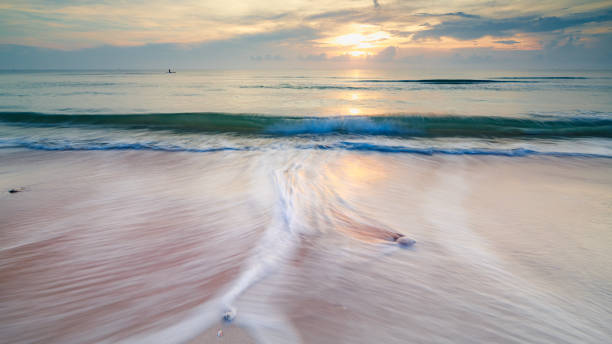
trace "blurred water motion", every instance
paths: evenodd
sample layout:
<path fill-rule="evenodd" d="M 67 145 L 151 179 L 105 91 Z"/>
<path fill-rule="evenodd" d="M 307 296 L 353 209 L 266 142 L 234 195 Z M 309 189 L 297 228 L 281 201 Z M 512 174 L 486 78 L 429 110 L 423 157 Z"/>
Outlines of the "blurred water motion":
<path fill-rule="evenodd" d="M 604 342 L 611 332 L 604 315 L 612 308 L 608 297 L 612 272 L 609 266 L 610 219 L 609 214 L 611 164 L 605 159 L 419 157 L 408 155 L 369 155 L 335 151 L 225 152 L 203 154 L 151 152 L 31 152 L 3 151 L 2 180 L 28 186 L 29 191 L 0 198 L 2 225 L 1 273 L 2 309 L 0 320 L 3 342 L 172 342 L 213 340 L 219 327 L 224 329 L 224 339 L 237 341 L 288 342 L 468 342 L 481 341 Z M 418 240 L 413 249 L 401 250 L 393 241 L 391 233 L 401 233 Z M 235 308 L 236 316 L 231 324 L 221 324 L 221 317 L 227 306 Z"/>

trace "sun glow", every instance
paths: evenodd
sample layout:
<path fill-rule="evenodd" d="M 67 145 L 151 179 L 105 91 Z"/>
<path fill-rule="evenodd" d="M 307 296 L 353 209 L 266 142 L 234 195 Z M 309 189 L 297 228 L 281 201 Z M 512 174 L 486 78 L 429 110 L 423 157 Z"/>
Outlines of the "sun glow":
<path fill-rule="evenodd" d="M 351 46 L 359 48 L 369 48 L 376 47 L 377 43 L 387 40 L 391 37 L 389 33 L 383 31 L 379 31 L 369 34 L 365 35 L 360 33 L 353 33 L 335 37 L 332 42 L 339 45 L 344 46 Z"/>
<path fill-rule="evenodd" d="M 341 50 L 341 54 L 347 55 L 353 57 L 365 57 L 373 54 L 372 50 L 376 51 L 380 48 L 388 45 L 392 36 L 388 33 L 384 31 L 373 31 L 371 27 L 365 27 L 361 26 L 352 29 L 360 32 L 355 32 L 343 35 L 328 38 L 324 42 L 329 45 L 339 47 L 345 47 Z M 367 30 L 371 33 L 363 33 L 363 30 Z"/>
<path fill-rule="evenodd" d="M 362 42 L 365 38 L 366 37 L 360 34 L 352 33 L 354 34 L 349 34 L 341 36 L 335 38 L 335 43 L 345 46 L 354 45 L 356 45 Z"/>

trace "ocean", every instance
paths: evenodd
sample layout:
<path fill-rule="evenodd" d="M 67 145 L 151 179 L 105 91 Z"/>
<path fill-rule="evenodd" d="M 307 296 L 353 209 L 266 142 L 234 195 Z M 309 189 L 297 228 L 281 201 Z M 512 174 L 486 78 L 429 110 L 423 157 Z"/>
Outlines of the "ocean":
<path fill-rule="evenodd" d="M 174 343 L 228 342 L 233 343 L 607 343 L 612 336 L 612 250 L 612 71 L 550 70 L 541 71 L 407 70 L 242 70 L 158 71 L 1 71 L 0 81 L 0 343 L 80 343 L 87 342 Z"/>

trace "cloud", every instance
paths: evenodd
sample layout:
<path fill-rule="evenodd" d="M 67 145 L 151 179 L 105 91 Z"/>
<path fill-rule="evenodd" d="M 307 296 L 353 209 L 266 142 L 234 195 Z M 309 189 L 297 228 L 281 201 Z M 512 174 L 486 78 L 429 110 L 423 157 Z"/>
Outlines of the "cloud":
<path fill-rule="evenodd" d="M 264 55 L 257 55 L 251 56 L 248 58 L 252 61 L 280 61 L 284 59 L 281 55 L 276 55 L 266 54 Z"/>
<path fill-rule="evenodd" d="M 297 40 L 301 42 L 316 38 L 318 34 L 313 30 L 302 26 L 290 29 L 281 30 L 265 33 L 244 35 L 225 40 L 219 40 L 195 44 L 149 44 L 138 46 L 115 46 L 109 45 L 68 51 L 15 45 L 0 45 L 0 65 L 9 69 L 99 69 L 114 68 L 137 69 L 179 68 L 241 68 L 256 65 L 258 61 L 272 61 L 281 62 L 286 60 L 286 56 L 292 55 L 290 42 Z"/>
<path fill-rule="evenodd" d="M 390 12 L 378 11 L 380 10 L 372 11 L 370 7 L 357 10 L 341 10 L 324 12 L 311 15 L 303 19 L 315 21 L 324 21 L 328 22 L 332 25 L 346 24 L 351 23 L 374 24 L 384 23 L 388 21 L 394 21 L 395 19 L 394 14 Z"/>
<path fill-rule="evenodd" d="M 250 34 L 238 36 L 227 40 L 228 41 L 235 41 L 242 42 L 249 44 L 256 42 L 283 41 L 295 41 L 293 40 L 305 41 L 312 40 L 320 37 L 320 34 L 313 28 L 306 26 L 301 26 L 297 27 L 289 28 L 260 33 Z"/>
<path fill-rule="evenodd" d="M 462 40 L 469 40 L 481 38 L 485 36 L 500 37 L 506 37 L 511 36 L 517 33 L 539 33 L 556 31 L 589 23 L 607 22 L 612 20 L 612 10 L 605 10 L 607 11 L 575 14 L 562 17 L 544 17 L 528 16 L 498 19 L 479 17 L 462 17 L 459 19 L 448 21 L 444 21 L 439 24 L 431 26 L 430 29 L 417 32 L 413 38 L 417 40 L 429 38 L 433 38 L 438 39 L 442 37 L 450 37 Z"/>
<path fill-rule="evenodd" d="M 332 11 L 320 13 L 313 15 L 307 16 L 305 19 L 309 20 L 328 19 L 338 18 L 352 16 L 360 14 L 360 12 L 359 11 L 351 10 L 340 10 L 336 11 Z"/>
<path fill-rule="evenodd" d="M 328 59 L 329 61 L 338 62 L 347 62 L 351 61 L 352 57 L 350 54 L 342 54 L 340 55 L 334 56 Z"/>
<path fill-rule="evenodd" d="M 0 1 L 0 43 L 18 44 L 23 46 L 4 46 L 0 52 L 0 60 L 6 68 L 156 68 L 171 66 L 175 68 L 265 68 L 274 64 L 293 67 L 323 65 L 353 66 L 366 67 L 384 61 L 381 67 L 400 63 L 409 56 L 426 63 L 439 55 L 439 63 L 496 63 L 506 58 L 542 56 L 540 61 L 566 62 L 563 57 L 551 57 L 557 53 L 562 53 L 587 66 L 597 55 L 599 65 L 612 49 L 609 36 L 612 12 L 609 0 L 564 0 L 548 1 L 529 8 L 527 0 L 481 0 L 461 1 L 441 0 L 434 3 L 423 1 L 339 0 L 313 3 L 305 0 L 253 2 L 226 0 L 222 3 L 190 0 L 14 0 Z M 378 33 L 385 34 L 382 40 L 357 39 L 351 44 L 342 44 L 342 36 L 367 37 Z M 606 66 L 612 65 L 612 58 L 608 58 Z"/>
<path fill-rule="evenodd" d="M 369 57 L 369 59 L 380 62 L 388 62 L 393 60 L 396 55 L 398 50 L 396 47 L 392 46 L 388 46 L 382 50 L 377 54 L 371 57 Z"/>
<path fill-rule="evenodd" d="M 328 58 L 326 53 L 321 53 L 319 54 L 311 54 L 304 56 L 299 55 L 299 59 L 305 61 L 326 61 Z"/>
<path fill-rule="evenodd" d="M 459 11 L 460 12 L 452 12 L 441 14 L 421 13 L 417 13 L 418 16 L 427 17 L 438 17 L 453 16 L 467 18 L 480 18 L 480 16 L 479 15 L 467 14 L 463 12 Z"/>
<path fill-rule="evenodd" d="M 496 43 L 508 45 L 512 45 L 520 43 L 519 41 L 513 40 L 498 40 L 493 42 Z"/>

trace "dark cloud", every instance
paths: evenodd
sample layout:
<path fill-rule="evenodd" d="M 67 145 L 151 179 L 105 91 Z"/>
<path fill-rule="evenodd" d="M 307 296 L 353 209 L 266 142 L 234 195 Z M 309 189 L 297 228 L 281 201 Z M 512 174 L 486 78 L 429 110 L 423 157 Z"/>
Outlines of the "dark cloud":
<path fill-rule="evenodd" d="M 461 12 L 455 12 L 440 14 L 423 13 L 419 13 L 415 14 L 418 16 L 427 17 L 438 17 L 451 16 L 467 18 L 479 18 L 481 17 L 477 15 L 467 14 L 466 13 L 459 11 Z"/>
<path fill-rule="evenodd" d="M 444 15 L 449 16 L 456 16 L 466 18 L 479 18 L 481 17 L 477 15 L 467 14 L 463 12 L 454 12 L 452 13 L 448 13 Z"/>
<path fill-rule="evenodd" d="M 493 42 L 496 43 L 508 45 L 512 45 L 520 43 L 519 41 L 513 40 L 498 40 Z"/>
<path fill-rule="evenodd" d="M 502 37 L 512 36 L 517 33 L 536 33 L 556 31 L 589 23 L 606 22 L 612 20 L 612 10 L 575 14 L 562 17 L 541 17 L 529 16 L 499 19 L 468 16 L 460 16 L 459 19 L 445 21 L 439 24 L 432 26 L 431 29 L 418 32 L 412 37 L 416 40 L 427 38 L 451 37 L 463 40 L 477 39 L 485 36 Z"/>

